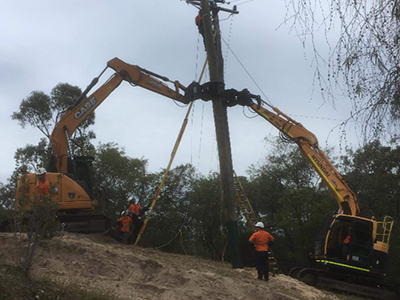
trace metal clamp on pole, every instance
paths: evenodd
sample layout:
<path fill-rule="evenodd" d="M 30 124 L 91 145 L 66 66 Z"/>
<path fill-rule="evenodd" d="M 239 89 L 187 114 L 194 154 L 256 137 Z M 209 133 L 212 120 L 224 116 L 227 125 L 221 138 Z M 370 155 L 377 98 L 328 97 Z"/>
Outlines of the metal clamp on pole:
<path fill-rule="evenodd" d="M 220 82 L 208 82 L 201 85 L 197 82 L 193 82 L 186 88 L 184 98 L 185 101 L 193 101 L 197 99 L 201 99 L 207 101 L 214 99 L 212 98 L 218 96 L 223 96 L 225 91 L 224 88 L 224 83 Z"/>

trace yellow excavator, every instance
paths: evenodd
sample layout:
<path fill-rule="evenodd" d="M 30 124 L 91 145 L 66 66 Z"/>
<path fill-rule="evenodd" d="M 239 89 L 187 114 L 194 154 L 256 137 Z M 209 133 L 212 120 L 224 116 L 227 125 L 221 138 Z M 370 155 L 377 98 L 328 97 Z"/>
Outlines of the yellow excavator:
<path fill-rule="evenodd" d="M 302 125 L 274 107 L 266 108 L 267 104 L 261 100 L 260 96 L 251 94 L 247 89 L 239 91 L 233 89 L 225 90 L 222 83 L 212 82 L 201 85 L 194 82 L 187 87 L 186 92 L 193 99 L 199 99 L 207 100 L 216 95 L 224 98 L 227 106 L 243 105 L 248 107 L 279 130 L 282 137 L 286 140 L 296 143 L 300 151 L 313 167 L 335 198 L 338 205 L 338 213 L 326 219 L 319 233 L 316 237 L 312 258 L 315 264 L 314 268 L 295 268 L 290 271 L 290 275 L 312 285 L 336 289 L 379 299 L 399 299 L 400 295 L 398 291 L 384 283 L 386 266 L 388 265 L 389 242 L 393 224 L 393 218 L 387 216 L 381 221 L 377 221 L 374 217 L 366 218 L 359 216 L 359 208 L 356 196 L 344 179 L 319 147 L 317 137 Z"/>
<path fill-rule="evenodd" d="M 181 103 L 189 103 L 184 98 L 185 87 L 177 81 L 171 81 L 166 77 L 157 74 L 134 65 L 128 64 L 115 57 L 107 63 L 107 67 L 91 83 L 71 107 L 61 113 L 61 117 L 56 124 L 50 138 L 52 149 L 52 154 L 48 168 L 47 179 L 56 191 L 52 197 L 52 201 L 56 202 L 59 206 L 59 220 L 65 227 L 67 231 L 78 232 L 98 232 L 106 230 L 111 222 L 106 216 L 95 214 L 93 210 L 96 203 L 91 168 L 93 157 L 83 156 L 72 156 L 70 146 L 70 138 L 78 126 L 124 81 L 135 86 L 139 86 Z M 16 210 L 20 210 L 19 198 L 34 201 L 35 187 L 38 179 L 35 173 L 19 176 L 17 188 Z M 100 77 L 109 67 L 116 72 L 91 95 L 87 96 L 88 92 L 98 83 Z"/>

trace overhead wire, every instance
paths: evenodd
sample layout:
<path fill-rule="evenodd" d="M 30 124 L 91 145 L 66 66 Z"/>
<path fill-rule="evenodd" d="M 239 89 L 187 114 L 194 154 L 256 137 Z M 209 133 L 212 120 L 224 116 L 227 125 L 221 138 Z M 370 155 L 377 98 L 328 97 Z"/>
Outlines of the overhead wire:
<path fill-rule="evenodd" d="M 248 0 L 242 3 L 236 4 L 237 6 L 245 4 L 251 2 L 255 1 L 256 0 Z M 229 1 L 229 4 L 241 1 L 243 0 L 231 0 L 233 1 Z"/>
<path fill-rule="evenodd" d="M 230 47 L 225 40 L 221 37 L 221 38 L 227 47 L 227 49 L 231 52 L 242 67 L 249 77 L 260 91 L 267 100 L 271 103 L 270 105 L 272 105 L 272 102 L 269 99 L 258 84 L 250 73 L 238 57 L 235 53 Z"/>
<path fill-rule="evenodd" d="M 230 24 L 229 32 L 228 37 L 228 44 L 227 42 L 228 46 L 230 44 L 231 34 L 232 34 L 233 22 L 234 18 L 233 17 L 234 14 L 230 14 L 228 18 L 227 19 L 231 17 L 232 16 Z M 227 49 L 224 61 L 224 62 L 225 69 L 227 64 L 228 58 L 227 60 L 228 56 L 228 49 Z"/>
<path fill-rule="evenodd" d="M 231 52 L 238 62 L 242 67 L 249 77 L 253 82 L 268 102 L 262 100 L 265 104 L 272 108 L 273 106 L 272 102 L 264 92 L 250 73 L 235 53 L 230 47 L 228 43 L 221 37 L 221 38 L 227 47 L 227 52 L 228 50 Z M 346 120 L 341 119 L 329 118 L 320 117 L 312 116 L 300 115 L 288 114 L 288 115 L 297 117 L 308 118 L 318 119 L 336 121 L 342 122 Z M 253 116 L 244 115 L 248 118 L 255 118 L 259 115 L 256 114 Z M 251 111 L 250 108 L 249 111 Z"/>

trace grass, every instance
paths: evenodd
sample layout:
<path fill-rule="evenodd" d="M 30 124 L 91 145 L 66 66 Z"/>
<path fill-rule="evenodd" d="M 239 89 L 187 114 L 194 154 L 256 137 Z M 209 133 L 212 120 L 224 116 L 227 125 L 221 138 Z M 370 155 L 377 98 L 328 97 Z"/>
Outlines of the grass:
<path fill-rule="evenodd" d="M 83 300 L 115 300 L 116 298 L 103 292 L 95 291 L 85 291 L 76 286 L 70 285 L 62 285 L 49 280 L 32 280 L 23 276 L 22 269 L 11 265 L 2 264 L 0 267 L 0 299 L 7 300 L 25 300 L 29 299 L 36 300 L 74 300 L 78 299 Z"/>

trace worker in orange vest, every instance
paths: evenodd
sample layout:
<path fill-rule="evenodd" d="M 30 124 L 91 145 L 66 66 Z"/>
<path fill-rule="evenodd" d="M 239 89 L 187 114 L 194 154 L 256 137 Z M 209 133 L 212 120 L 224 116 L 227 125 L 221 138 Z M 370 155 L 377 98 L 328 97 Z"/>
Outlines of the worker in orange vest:
<path fill-rule="evenodd" d="M 47 172 L 45 168 L 38 168 L 40 169 L 36 172 L 36 176 L 37 174 L 39 180 L 36 185 L 36 193 L 37 197 L 35 199 L 36 202 L 43 202 L 44 200 L 43 196 L 49 196 L 49 188 L 50 186 L 48 181 L 46 177 Z"/>
<path fill-rule="evenodd" d="M 351 227 L 348 228 L 348 233 L 346 237 L 343 241 L 343 243 L 341 249 L 341 258 L 343 259 L 347 259 L 347 257 L 350 251 L 350 247 L 351 231 Z"/>
<path fill-rule="evenodd" d="M 136 201 L 133 197 L 130 201 L 129 212 L 130 210 L 130 216 L 132 220 L 133 230 L 133 234 L 131 239 L 133 244 L 135 242 L 140 231 L 144 223 L 141 217 L 148 209 L 147 207 L 142 208 L 142 207 L 137 204 L 136 205 Z"/>
<path fill-rule="evenodd" d="M 129 210 L 131 215 L 134 215 L 139 216 L 142 208 L 137 203 L 136 205 L 136 201 L 133 197 L 130 201 Z"/>
<path fill-rule="evenodd" d="M 206 47 L 205 39 L 204 26 L 203 22 L 202 13 L 200 9 L 199 12 L 197 16 L 195 18 L 195 22 L 198 28 L 199 32 L 201 35 L 203 39 L 204 45 Z"/>
<path fill-rule="evenodd" d="M 268 246 L 272 246 L 274 239 L 272 235 L 266 231 L 264 231 L 264 225 L 262 222 L 258 222 L 255 226 L 256 232 L 252 234 L 249 240 L 250 243 L 254 244 L 256 252 L 256 267 L 258 274 L 258 279 L 262 281 L 264 276 L 265 281 L 269 281 L 269 266 L 268 261 L 269 257 Z"/>
<path fill-rule="evenodd" d="M 351 227 L 349 227 L 348 230 L 348 234 L 344 240 L 343 242 L 344 244 L 348 244 L 350 243 L 351 233 Z"/>
<path fill-rule="evenodd" d="M 131 233 L 130 228 L 130 224 L 132 223 L 132 219 L 128 216 L 128 212 L 127 211 L 123 211 L 122 213 L 122 217 L 120 219 L 116 220 L 122 224 L 121 231 L 121 232 L 123 236 L 123 242 L 124 244 L 128 244 L 128 241 Z"/>

